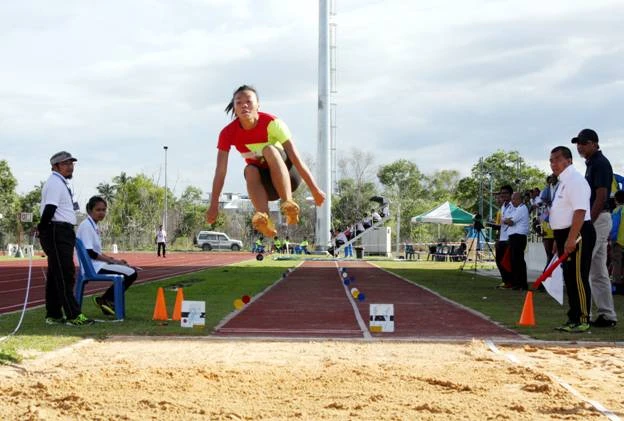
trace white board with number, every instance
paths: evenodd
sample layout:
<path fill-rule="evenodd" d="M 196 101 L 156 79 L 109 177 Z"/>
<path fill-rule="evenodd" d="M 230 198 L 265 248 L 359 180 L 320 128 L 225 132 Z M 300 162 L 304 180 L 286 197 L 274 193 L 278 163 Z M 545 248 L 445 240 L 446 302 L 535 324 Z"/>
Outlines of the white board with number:
<path fill-rule="evenodd" d="M 191 301 L 183 300 L 181 308 L 181 327 L 205 327 L 205 301 Z"/>
<path fill-rule="evenodd" d="M 395 327 L 394 324 L 394 304 L 370 304 L 370 317 L 369 328 L 371 332 L 394 332 Z"/>

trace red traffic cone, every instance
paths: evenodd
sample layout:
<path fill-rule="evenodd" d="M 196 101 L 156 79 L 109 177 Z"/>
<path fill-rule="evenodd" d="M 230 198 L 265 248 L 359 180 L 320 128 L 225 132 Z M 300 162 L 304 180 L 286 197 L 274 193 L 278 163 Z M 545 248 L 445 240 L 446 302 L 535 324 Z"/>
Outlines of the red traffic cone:
<path fill-rule="evenodd" d="M 517 324 L 520 326 L 528 326 L 530 327 L 535 326 L 535 322 L 533 300 L 533 292 L 528 290 L 525 300 L 520 318 Z"/>

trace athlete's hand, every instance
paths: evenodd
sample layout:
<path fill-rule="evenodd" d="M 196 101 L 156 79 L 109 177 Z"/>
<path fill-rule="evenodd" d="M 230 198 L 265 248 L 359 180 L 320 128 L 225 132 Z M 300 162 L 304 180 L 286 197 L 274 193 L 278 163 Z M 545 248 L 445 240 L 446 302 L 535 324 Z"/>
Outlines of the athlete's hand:
<path fill-rule="evenodd" d="M 218 204 L 214 205 L 211 202 L 211 204 L 207 211 L 206 212 L 206 221 L 208 224 L 212 224 L 216 221 L 218 214 Z"/>
<path fill-rule="evenodd" d="M 320 206 L 324 203 L 326 196 L 324 192 L 320 190 L 313 190 L 312 193 L 316 206 Z"/>

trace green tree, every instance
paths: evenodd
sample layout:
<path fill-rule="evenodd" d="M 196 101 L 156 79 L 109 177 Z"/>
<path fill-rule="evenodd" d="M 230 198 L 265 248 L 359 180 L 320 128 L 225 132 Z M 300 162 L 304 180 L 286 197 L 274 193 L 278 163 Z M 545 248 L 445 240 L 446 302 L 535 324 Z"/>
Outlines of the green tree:
<path fill-rule="evenodd" d="M 116 188 L 115 185 L 112 185 L 108 183 L 99 183 L 96 189 L 99 195 L 110 205 L 113 201 L 115 197 Z"/>
<path fill-rule="evenodd" d="M 115 194 L 109 205 L 109 215 L 101 224 L 102 237 L 109 241 L 120 244 L 125 248 L 133 249 L 146 247 L 153 244 L 155 232 L 162 219 L 165 189 L 158 186 L 144 174 L 139 174 L 133 177 L 129 177 L 124 172 L 120 175 L 113 178 Z M 175 202 L 171 201 L 171 207 L 175 208 Z"/>
<path fill-rule="evenodd" d="M 352 179 L 342 179 L 338 181 L 338 188 L 339 194 L 332 197 L 332 229 L 342 228 L 355 222 L 362 219 L 365 214 L 370 212 L 371 206 L 369 199 L 373 196 L 377 195 L 377 191 L 373 182 L 365 182 L 359 185 Z"/>
<path fill-rule="evenodd" d="M 377 175 L 380 182 L 384 187 L 384 194 L 390 201 L 391 214 L 396 222 L 393 235 L 398 235 L 403 238 L 409 237 L 412 228 L 410 224 L 410 218 L 419 213 L 423 208 L 427 207 L 430 201 L 427 195 L 424 194 L 427 183 L 427 179 L 418 168 L 416 164 L 407 160 L 402 159 L 379 168 Z M 400 227 L 396 227 L 400 217 Z"/>
<path fill-rule="evenodd" d="M 0 216 L 0 247 L 4 248 L 5 243 L 11 241 L 16 238 L 17 228 L 19 199 L 16 193 L 17 180 L 13 175 L 7 161 L 5 160 L 0 160 Z"/>
<path fill-rule="evenodd" d="M 363 217 L 365 213 L 370 212 L 370 207 L 369 198 L 377 194 L 374 182 L 373 164 L 374 162 L 374 157 L 371 153 L 357 149 L 352 149 L 346 158 L 345 156 L 339 160 L 340 178 L 336 183 L 337 197 L 332 199 L 332 216 L 333 220 L 331 224 L 334 228 L 353 223 L 357 220 Z"/>
<path fill-rule="evenodd" d="M 203 227 L 205 218 L 206 206 L 202 200 L 202 191 L 199 187 L 188 186 L 181 196 L 174 209 L 176 222 L 177 221 L 175 230 L 177 236 L 185 236 L 190 238 Z"/>
<path fill-rule="evenodd" d="M 31 232 L 29 231 L 38 225 L 40 218 L 40 210 L 41 194 L 42 188 L 44 183 L 42 182 L 38 185 L 33 187 L 33 189 L 24 195 L 20 196 L 19 200 L 20 204 L 19 206 L 20 212 L 28 212 L 33 214 L 33 219 L 31 223 L 23 223 L 23 228 L 25 232 Z"/>
<path fill-rule="evenodd" d="M 522 191 L 537 186 L 541 188 L 545 183 L 546 174 L 538 168 L 527 165 L 524 160 L 517 151 L 506 152 L 502 150 L 498 150 L 473 165 L 470 176 L 459 180 L 455 196 L 458 205 L 474 213 L 481 213 L 486 219 L 490 217 L 489 207 L 492 202 L 492 213 L 495 213 L 495 201 L 493 196 L 502 185 L 509 184 L 516 191 Z"/>

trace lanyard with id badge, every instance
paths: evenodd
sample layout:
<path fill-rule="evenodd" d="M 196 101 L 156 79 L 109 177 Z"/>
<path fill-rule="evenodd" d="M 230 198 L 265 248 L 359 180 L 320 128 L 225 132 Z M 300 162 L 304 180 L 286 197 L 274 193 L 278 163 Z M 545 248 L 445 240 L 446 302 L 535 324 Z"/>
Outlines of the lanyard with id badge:
<path fill-rule="evenodd" d="M 79 211 L 80 209 L 78 202 L 74 201 L 73 194 L 65 178 L 61 175 L 55 172 L 53 172 L 54 175 L 61 179 L 67 190 L 70 196 L 70 199 L 73 204 L 73 210 L 75 211 Z"/>

